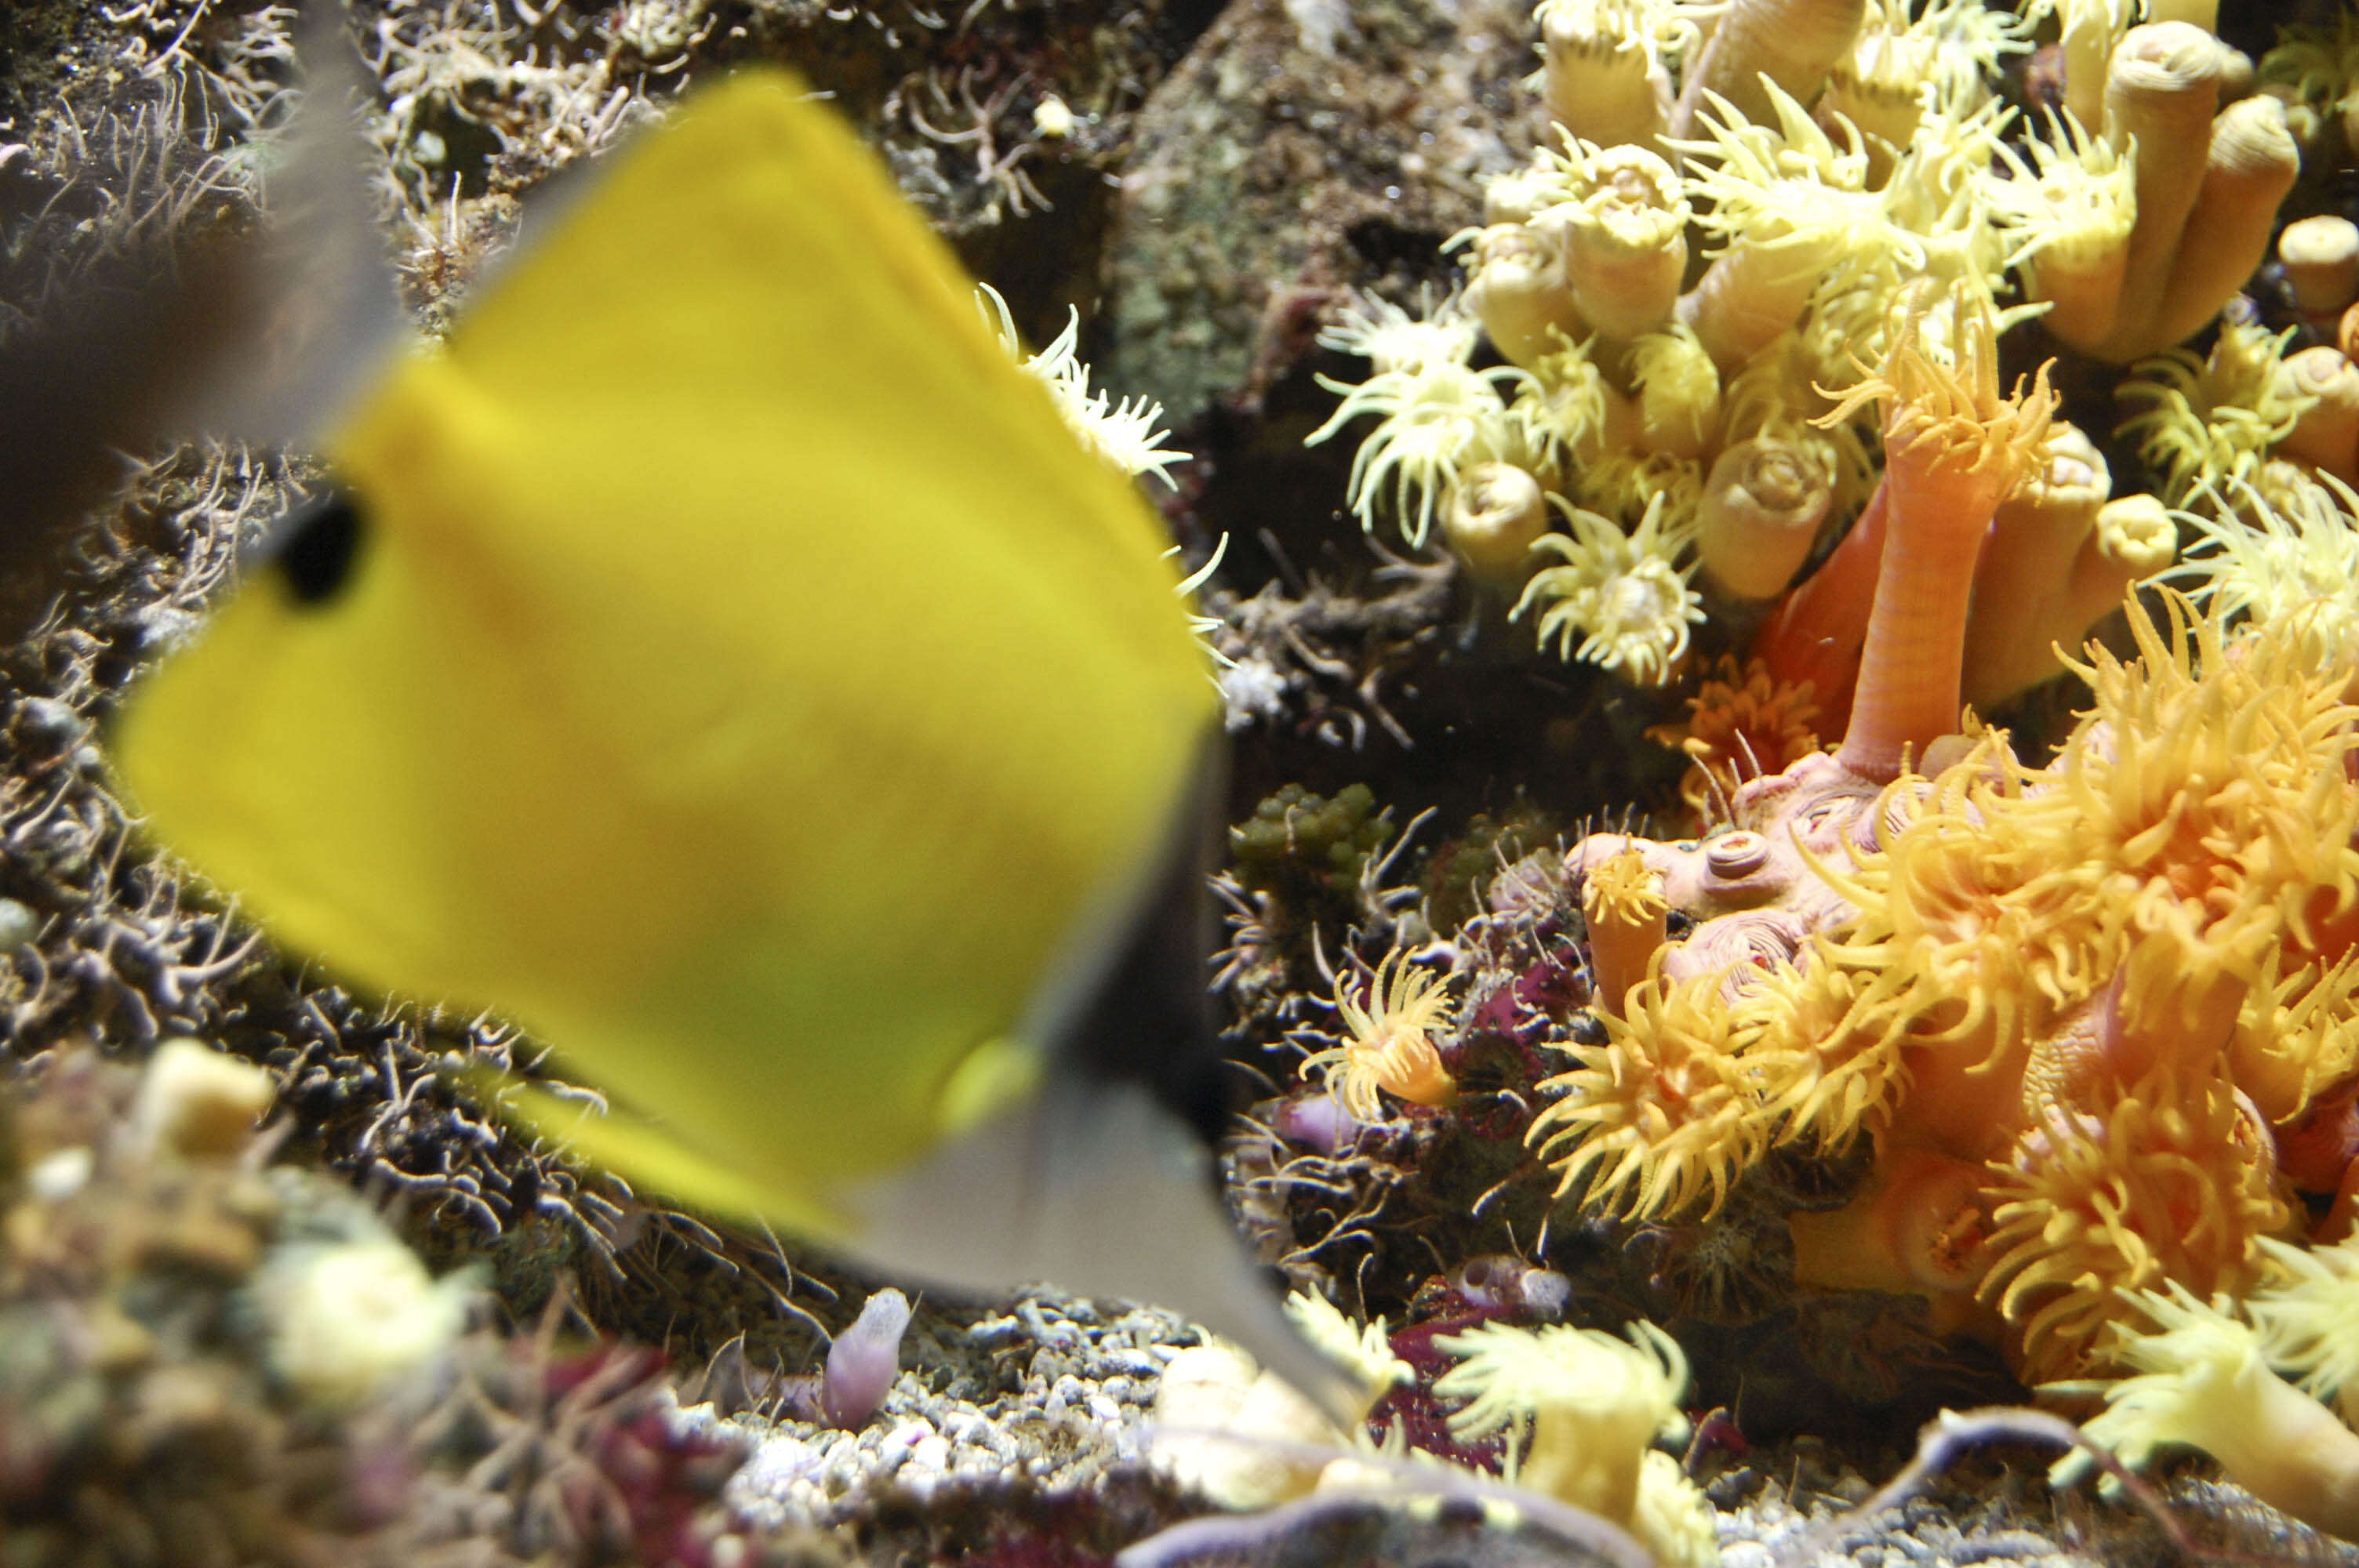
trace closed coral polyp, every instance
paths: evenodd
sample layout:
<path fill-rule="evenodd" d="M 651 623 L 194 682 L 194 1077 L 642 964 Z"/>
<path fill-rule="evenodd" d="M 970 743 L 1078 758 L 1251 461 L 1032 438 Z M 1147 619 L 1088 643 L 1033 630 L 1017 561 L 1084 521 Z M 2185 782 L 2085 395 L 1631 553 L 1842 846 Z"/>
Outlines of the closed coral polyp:
<path fill-rule="evenodd" d="M 1677 174 L 1658 154 L 1632 146 L 1607 147 L 1575 140 L 1560 160 L 1571 199 L 1537 215 L 1536 225 L 1561 225 L 1565 272 L 1581 318 L 1606 337 L 1627 341 L 1667 323 L 1678 298 L 1688 253 L 1684 234 L 1690 211 Z"/>
<path fill-rule="evenodd" d="M 1796 442 L 1756 438 L 1733 443 L 1723 449 L 1711 468 L 1699 516 L 1698 550 L 1703 569 L 1723 589 L 1741 599 L 1766 600 L 1784 591 L 1807 556 L 1832 499 L 1832 476 L 1812 450 Z"/>
<path fill-rule="evenodd" d="M 1470 466 L 1462 474 L 1444 516 L 1444 536 L 1451 548 L 1476 579 L 1498 588 L 1519 587 L 1531 570 L 1530 548 L 1548 532 L 1550 515 L 1540 483 L 1527 470 L 1506 462 L 1487 461 Z"/>

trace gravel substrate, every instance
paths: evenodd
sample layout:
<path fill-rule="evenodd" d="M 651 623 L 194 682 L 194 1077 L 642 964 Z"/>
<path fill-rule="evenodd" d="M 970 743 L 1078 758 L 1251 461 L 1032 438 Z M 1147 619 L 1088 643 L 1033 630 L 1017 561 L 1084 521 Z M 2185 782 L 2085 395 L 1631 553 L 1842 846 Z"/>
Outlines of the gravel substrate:
<path fill-rule="evenodd" d="M 832 1431 L 808 1422 L 770 1420 L 751 1412 L 720 1418 L 710 1404 L 683 1408 L 676 1418 L 688 1431 L 741 1431 L 755 1439 L 754 1454 L 730 1482 L 725 1499 L 752 1525 L 826 1524 L 852 1516 L 886 1486 L 911 1500 L 927 1501 L 945 1487 L 982 1491 L 1019 1477 L 1049 1490 L 1084 1487 L 1112 1463 L 1144 1459 L 1145 1424 L 1164 1365 L 1200 1336 L 1176 1315 L 1139 1307 L 1103 1318 L 1086 1300 L 1045 1295 L 944 1334 L 983 1359 L 1016 1354 L 1028 1358 L 1019 1389 L 978 1400 L 932 1389 L 926 1369 L 903 1370 L 876 1416 L 859 1432 Z M 950 1388 L 972 1387 L 974 1379 L 953 1374 Z"/>

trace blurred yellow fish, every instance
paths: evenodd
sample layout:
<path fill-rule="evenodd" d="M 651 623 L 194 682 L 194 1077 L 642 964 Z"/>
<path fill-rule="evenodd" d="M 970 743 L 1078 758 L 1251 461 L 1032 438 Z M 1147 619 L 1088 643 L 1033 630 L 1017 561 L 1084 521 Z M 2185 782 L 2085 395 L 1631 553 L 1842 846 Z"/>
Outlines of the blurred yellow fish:
<path fill-rule="evenodd" d="M 651 1191 L 827 1239 L 899 1275 L 995 1291 L 1031 1280 L 1166 1304 L 1232 1337 L 1323 1400 L 1341 1400 L 1338 1379 L 1279 1314 L 1220 1212 L 1202 1141 L 1221 1104 L 1204 996 L 1203 832 L 1221 768 L 1216 701 L 1155 520 L 1125 476 L 1088 454 L 986 329 L 959 267 L 849 133 L 781 73 L 750 71 L 696 97 L 627 149 L 475 303 L 440 351 L 402 353 L 321 437 L 339 488 L 293 518 L 272 562 L 135 694 L 115 740 L 118 775 L 160 839 L 244 901 L 279 939 L 373 989 L 500 1010 L 630 1109 L 595 1119 L 516 1087 L 506 1104 Z"/>

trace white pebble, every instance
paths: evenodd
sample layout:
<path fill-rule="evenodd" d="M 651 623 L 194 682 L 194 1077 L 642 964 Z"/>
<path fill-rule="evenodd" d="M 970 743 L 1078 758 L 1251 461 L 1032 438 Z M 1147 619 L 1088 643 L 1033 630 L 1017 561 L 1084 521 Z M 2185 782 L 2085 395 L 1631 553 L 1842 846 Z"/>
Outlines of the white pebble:
<path fill-rule="evenodd" d="M 966 1330 L 966 1336 L 970 1343 L 985 1346 L 998 1346 L 1024 1336 L 1027 1328 L 1022 1321 L 1013 1317 L 995 1317 L 979 1320 Z"/>
<path fill-rule="evenodd" d="M 888 1473 L 902 1462 L 922 1442 L 933 1436 L 931 1429 L 922 1421 L 910 1421 L 895 1427 L 876 1448 L 880 1469 Z"/>
<path fill-rule="evenodd" d="M 78 1194 L 88 1183 L 94 1171 L 94 1156 L 92 1150 L 83 1146 L 72 1146 L 57 1151 L 34 1164 L 27 1173 L 27 1184 L 35 1197 L 48 1204 L 62 1204 Z"/>
<path fill-rule="evenodd" d="M 733 1485 L 765 1490 L 790 1480 L 806 1477 L 825 1463 L 822 1455 L 812 1445 L 794 1436 L 781 1433 L 762 1440 L 733 1477 Z"/>

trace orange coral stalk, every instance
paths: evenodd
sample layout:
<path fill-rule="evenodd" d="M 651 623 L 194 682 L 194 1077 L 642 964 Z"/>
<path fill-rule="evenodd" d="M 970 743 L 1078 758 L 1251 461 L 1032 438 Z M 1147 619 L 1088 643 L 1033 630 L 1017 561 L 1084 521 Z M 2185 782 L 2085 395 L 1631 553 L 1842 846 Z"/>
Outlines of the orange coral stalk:
<path fill-rule="evenodd" d="M 1838 761 L 1864 777 L 1887 782 L 1902 773 L 1905 757 L 1957 728 L 1965 624 L 1977 556 L 1999 500 L 2012 490 L 2043 442 L 2056 403 L 2042 365 L 2032 386 L 2000 397 L 1995 327 L 1985 305 L 1961 297 L 1952 303 L 1951 364 L 1938 363 L 1919 345 L 1919 319 L 1912 316 L 1898 333 L 1881 373 L 1854 387 L 1822 422 L 1843 419 L 1870 396 L 1885 405 L 1886 529 L 1858 685 Z"/>
<path fill-rule="evenodd" d="M 1810 686 L 1819 697 L 1821 733 L 1828 733 L 1848 719 L 1886 538 L 1887 489 L 1881 482 L 1859 518 L 1818 568 L 1788 594 L 1756 635 L 1752 651 L 1773 680 L 1781 685 Z"/>

